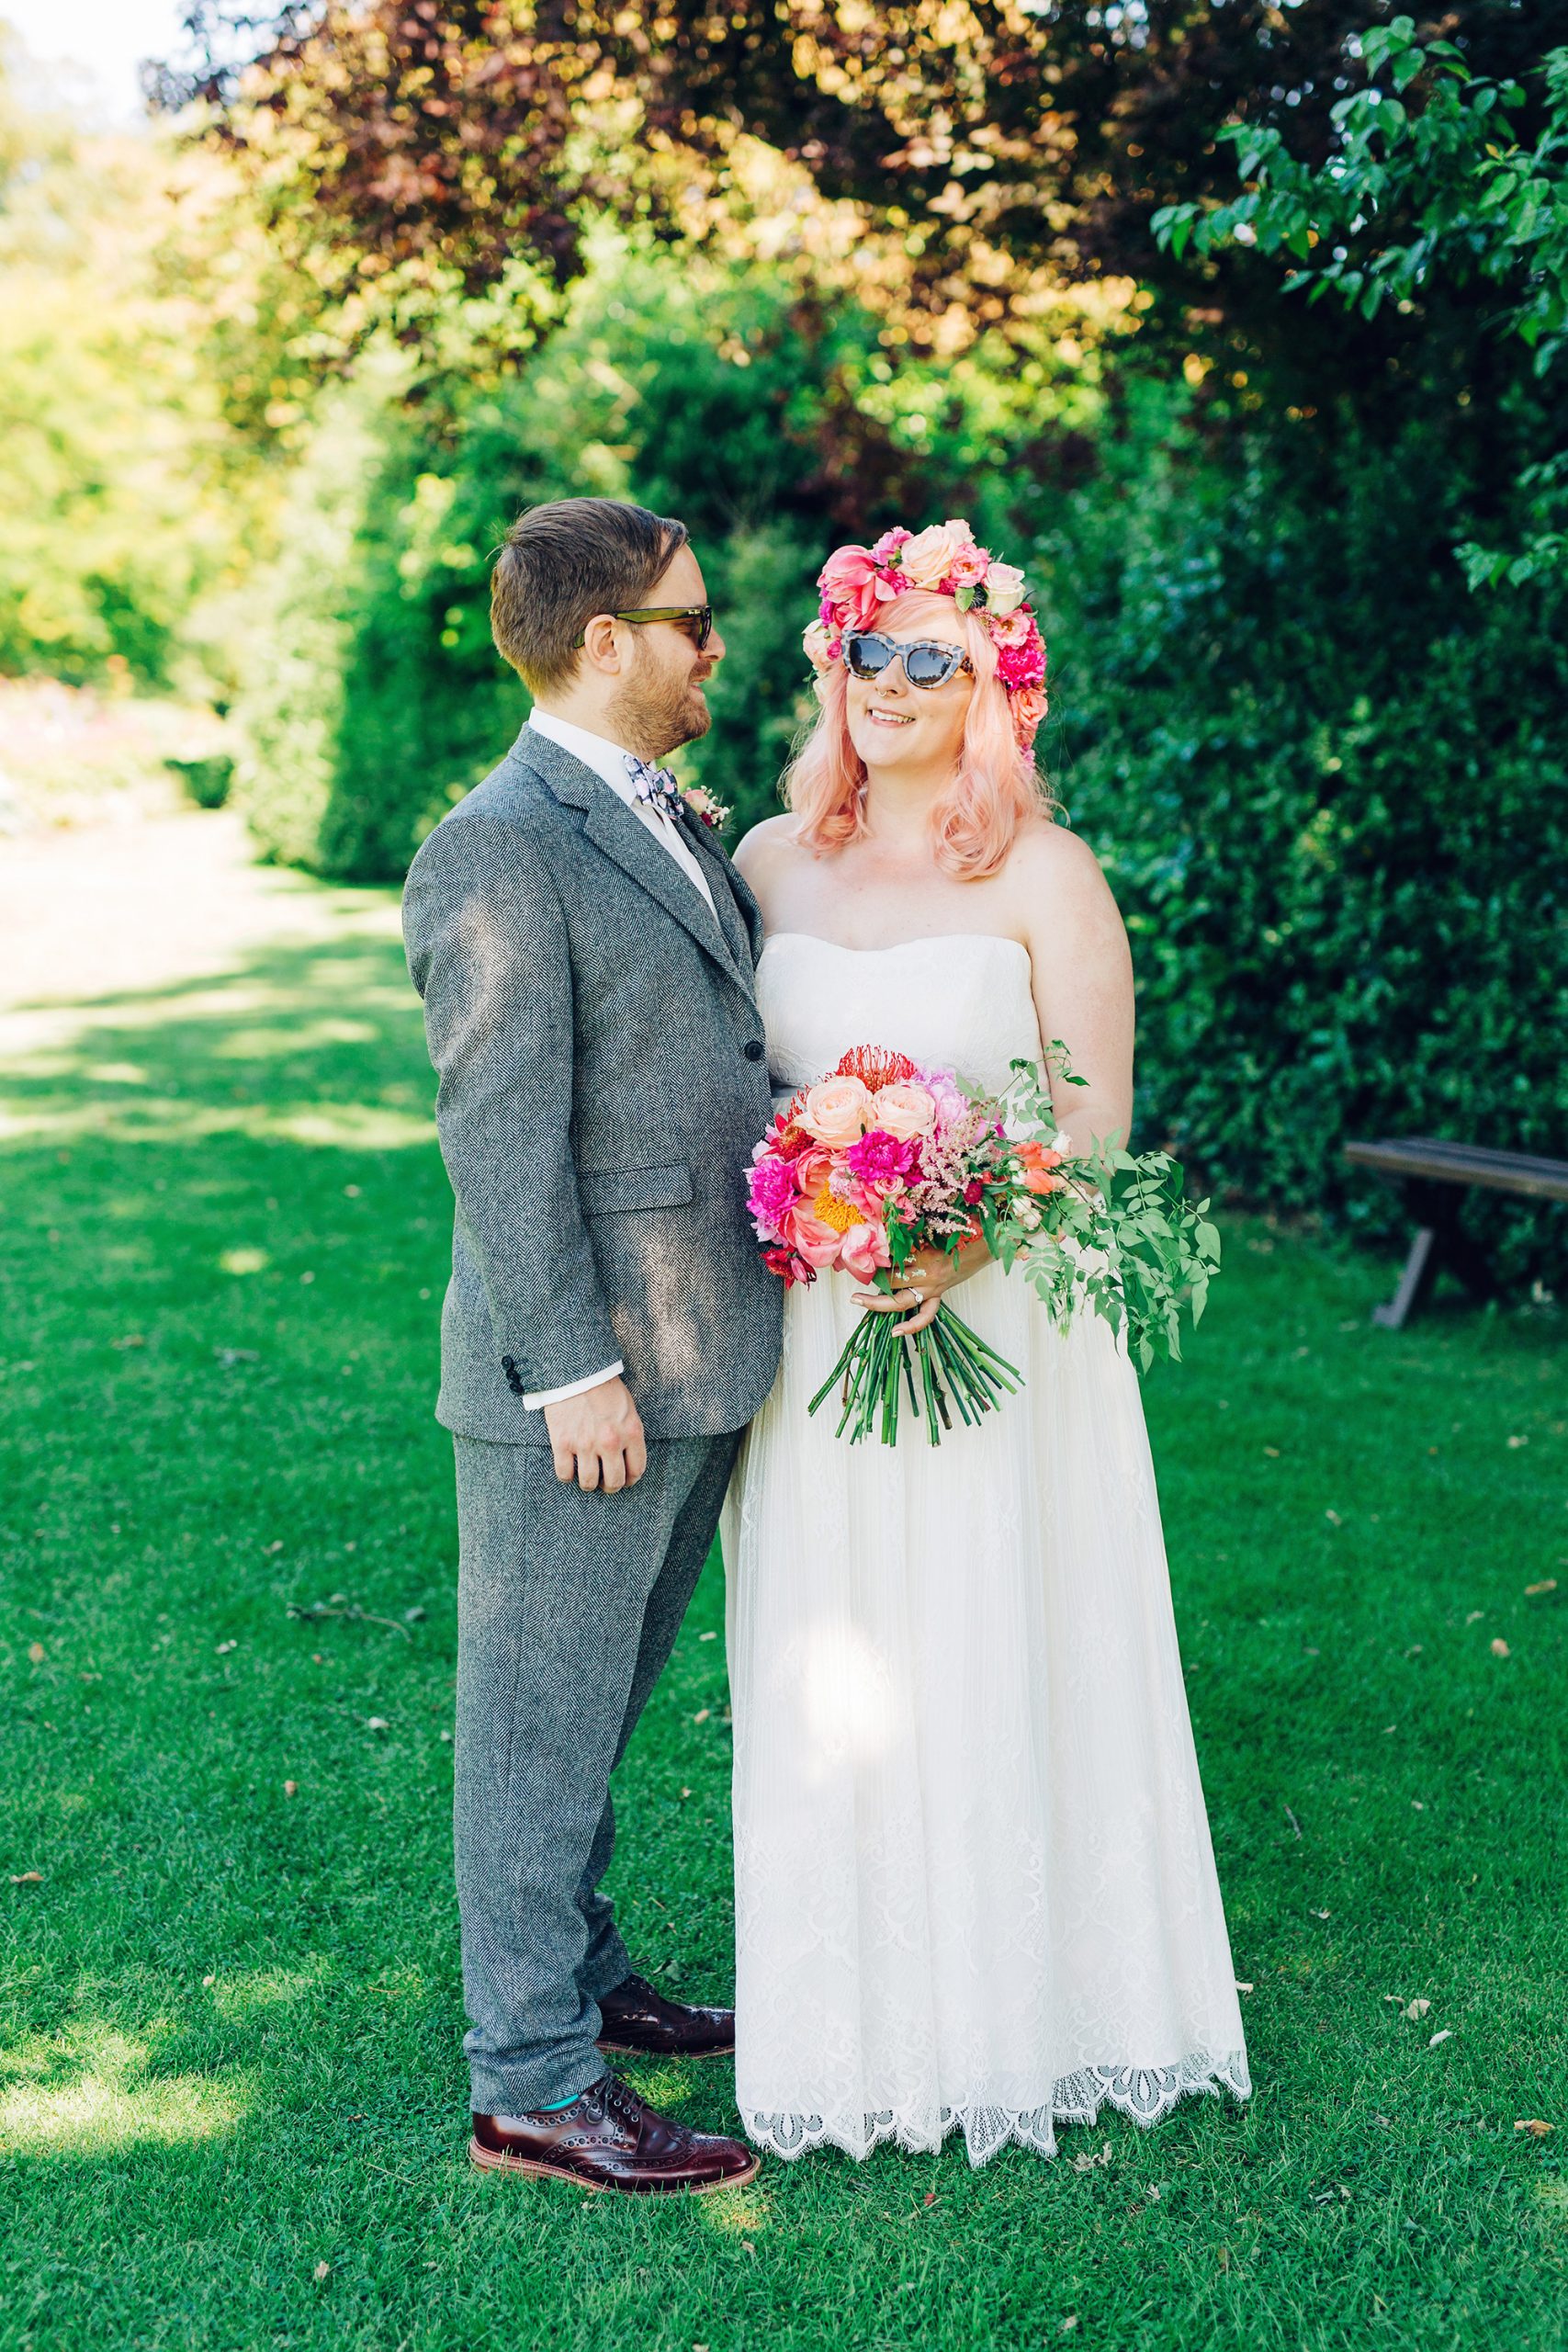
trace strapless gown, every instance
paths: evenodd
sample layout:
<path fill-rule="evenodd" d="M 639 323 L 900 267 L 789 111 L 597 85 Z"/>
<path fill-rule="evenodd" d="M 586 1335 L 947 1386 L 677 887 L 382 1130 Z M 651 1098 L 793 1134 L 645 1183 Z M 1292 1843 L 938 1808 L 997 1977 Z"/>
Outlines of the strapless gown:
<path fill-rule="evenodd" d="M 954 1307 L 1025 1374 L 1025 1387 L 975 1430 L 958 1426 L 934 1449 L 909 1415 L 895 1449 L 838 1439 L 831 1412 L 807 1412 L 858 1316 L 852 1278 L 835 1272 L 787 1295 L 781 1374 L 741 1452 L 722 1524 L 733 1705 L 739 2106 L 752 2141 L 786 2158 L 827 2142 L 863 2157 L 882 2139 L 928 2151 L 958 2128 L 976 2165 L 1010 2141 L 1052 2154 L 1058 2121 L 1091 2121 L 1105 2103 L 1152 2124 L 1187 2093 L 1250 2092 L 1233 1967 L 1188 1712 L 1138 1375 L 1109 1326 L 1087 1312 L 1060 1335 L 1020 1274 L 989 1266 L 954 1295 Z M 816 1080 L 852 1046 L 875 1043 L 999 1087 L 1014 1056 L 1041 1056 L 1028 954 L 1017 942 L 965 933 L 864 952 L 784 933 L 766 944 L 758 981 L 775 1087 Z"/>

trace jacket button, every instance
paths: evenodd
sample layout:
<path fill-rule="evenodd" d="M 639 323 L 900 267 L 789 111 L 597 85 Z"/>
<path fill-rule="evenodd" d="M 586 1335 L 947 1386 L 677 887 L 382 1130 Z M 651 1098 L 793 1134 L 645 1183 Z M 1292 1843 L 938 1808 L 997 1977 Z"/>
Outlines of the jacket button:
<path fill-rule="evenodd" d="M 766 1048 L 762 1040 L 753 1038 L 746 1041 L 743 1049 L 745 1055 L 748 1059 L 754 1062 L 760 1061 L 763 1057 Z"/>

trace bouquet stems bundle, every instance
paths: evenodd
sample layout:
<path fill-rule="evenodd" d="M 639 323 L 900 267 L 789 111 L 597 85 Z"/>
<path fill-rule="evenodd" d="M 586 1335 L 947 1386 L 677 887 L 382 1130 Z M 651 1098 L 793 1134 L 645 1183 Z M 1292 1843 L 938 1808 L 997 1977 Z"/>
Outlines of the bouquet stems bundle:
<path fill-rule="evenodd" d="M 893 1317 L 871 1311 L 862 1317 L 827 1381 L 811 1400 L 809 1409 L 814 1414 L 841 1381 L 842 1408 L 836 1433 L 855 1442 L 877 1430 L 884 1444 L 897 1443 L 901 1399 L 906 1390 L 910 1407 L 925 1418 L 928 1436 L 934 1445 L 953 1425 L 949 1396 L 964 1423 L 974 1425 L 1007 1394 L 1016 1393 L 1022 1375 L 943 1302 L 931 1325 L 914 1334 L 898 1332 Z M 896 1286 L 886 1272 L 877 1272 L 874 1285 L 890 1295 Z"/>

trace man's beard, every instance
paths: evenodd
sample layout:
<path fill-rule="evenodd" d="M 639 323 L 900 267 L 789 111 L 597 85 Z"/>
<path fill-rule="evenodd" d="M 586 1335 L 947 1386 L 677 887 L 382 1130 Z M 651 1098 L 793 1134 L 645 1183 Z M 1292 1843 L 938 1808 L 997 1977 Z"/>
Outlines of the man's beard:
<path fill-rule="evenodd" d="M 642 755 L 658 761 L 684 743 L 700 739 L 711 728 L 711 715 L 701 694 L 699 683 L 688 675 L 682 682 L 658 675 L 630 679 L 614 699 L 607 715 L 614 726 L 616 739 L 631 747 L 643 747 Z"/>

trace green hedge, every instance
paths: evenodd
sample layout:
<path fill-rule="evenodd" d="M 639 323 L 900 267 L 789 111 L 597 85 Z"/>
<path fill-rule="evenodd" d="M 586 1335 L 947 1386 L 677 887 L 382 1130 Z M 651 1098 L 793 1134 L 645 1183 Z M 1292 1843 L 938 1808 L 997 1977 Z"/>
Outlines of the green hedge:
<path fill-rule="evenodd" d="M 1169 1139 L 1223 1189 L 1392 1238 L 1408 1227 L 1393 1194 L 1340 1160 L 1348 1138 L 1421 1134 L 1568 1158 L 1563 1078 L 1568 999 L 1563 920 L 1568 844 L 1568 596 L 1561 589 L 1472 598 L 1450 551 L 1467 514 L 1463 455 L 1412 430 L 1403 446 L 1374 447 L 1349 434 L 1329 447 L 1303 433 L 1213 458 L 1129 444 L 1114 469 L 1078 496 L 1042 552 L 1050 577 L 1060 781 L 1072 822 L 1100 850 L 1132 930 L 1139 983 L 1140 1125 L 1150 1139 Z M 1568 1279 L 1568 1217 L 1493 1193 L 1472 1195 L 1465 1218 L 1511 1290 Z"/>

